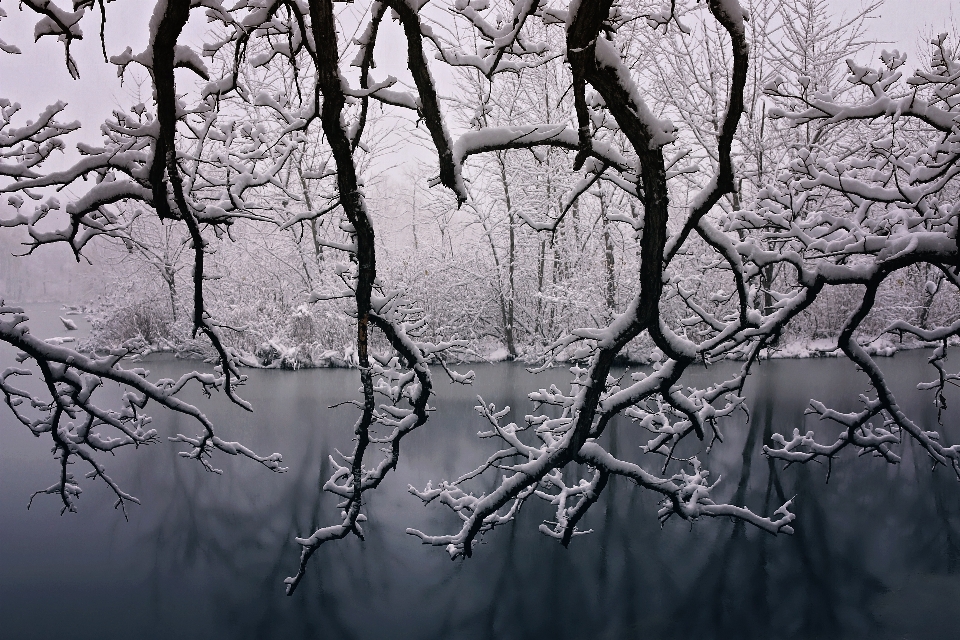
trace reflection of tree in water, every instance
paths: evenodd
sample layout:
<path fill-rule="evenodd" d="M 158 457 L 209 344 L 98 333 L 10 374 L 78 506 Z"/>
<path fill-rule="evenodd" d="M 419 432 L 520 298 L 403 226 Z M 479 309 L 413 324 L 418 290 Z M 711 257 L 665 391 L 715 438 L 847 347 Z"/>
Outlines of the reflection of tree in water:
<path fill-rule="evenodd" d="M 847 637 L 850 633 L 861 634 L 870 626 L 869 600 L 883 589 L 882 583 L 869 572 L 860 552 L 833 535 L 831 516 L 821 501 L 822 483 L 817 482 L 821 469 L 801 465 L 784 472 L 772 459 L 763 464 L 759 454 L 760 440 L 768 442 L 774 430 L 775 394 L 767 377 L 763 377 L 742 451 L 739 481 L 731 503 L 761 510 L 775 508 L 795 494 L 800 496 L 797 507 L 804 516 L 797 521 L 795 535 L 775 539 L 759 532 L 747 531 L 742 522 L 727 524 L 701 562 L 702 569 L 667 599 L 675 604 L 657 638 L 792 638 L 803 639 Z M 765 467 L 766 482 L 758 486 L 756 473 Z M 783 487 L 789 479 L 793 479 L 792 492 Z"/>
<path fill-rule="evenodd" d="M 908 445 L 912 458 L 895 467 L 848 455 L 835 463 L 829 484 L 824 485 L 825 468 L 809 465 L 786 468 L 758 456 L 759 439 L 767 443 L 773 431 L 789 432 L 781 416 L 799 416 L 799 412 L 787 409 L 772 376 L 761 376 L 755 397 L 753 418 L 741 455 L 739 481 L 731 504 L 744 504 L 760 512 L 796 495 L 799 515 L 794 536 L 774 539 L 736 524 L 727 524 L 708 553 L 692 557 L 703 569 L 686 583 L 688 589 L 674 591 L 670 599 L 679 603 L 668 616 L 675 624 L 653 637 L 754 638 L 887 638 L 890 616 L 878 617 L 877 598 L 893 589 L 900 601 L 921 604 L 924 594 L 901 590 L 906 577 L 917 572 L 950 575 L 957 572 L 960 555 L 960 499 L 955 478 L 941 468 L 931 473 L 929 455 Z M 926 396 L 914 396 L 919 407 L 911 407 L 920 424 L 935 424 L 937 411 Z"/>
<path fill-rule="evenodd" d="M 960 571 L 960 494 L 957 489 L 957 479 L 941 469 L 930 472 L 930 459 L 912 446 L 910 451 L 913 462 L 913 472 L 916 476 L 917 498 L 914 504 L 918 516 L 934 513 L 941 526 L 931 526 L 921 517 L 911 517 L 904 519 L 912 525 L 910 533 L 906 539 L 913 554 L 911 565 L 917 570 L 932 574 L 957 575 Z M 926 403 L 923 421 L 932 423 L 936 421 L 936 412 L 933 403 Z M 949 433 L 951 423 L 945 419 L 942 428 L 944 437 L 952 437 Z"/>
<path fill-rule="evenodd" d="M 589 524 L 596 532 L 566 549 L 529 528 L 511 526 L 490 534 L 492 539 L 473 560 L 457 563 L 464 570 L 449 576 L 424 595 L 424 601 L 433 602 L 443 621 L 434 638 L 619 638 L 643 635 L 651 604 L 660 602 L 655 573 L 668 583 L 670 559 L 658 553 L 644 553 L 644 549 L 655 550 L 660 533 L 653 503 L 633 488 L 612 483 L 608 488 L 606 509 Z M 615 455 L 619 448 L 615 428 L 609 431 L 608 449 Z M 552 516 L 551 508 L 531 502 L 524 510 L 541 509 L 544 519 Z M 485 567 L 478 577 L 473 571 L 481 562 Z"/>
<path fill-rule="evenodd" d="M 498 639 L 551 637 L 558 638 L 572 637 L 567 614 L 590 614 L 575 602 L 582 593 L 585 576 L 569 562 L 571 554 L 534 530 L 516 526 L 510 526 L 492 533 L 489 541 L 483 540 L 477 559 L 457 561 L 458 571 L 449 574 L 424 593 L 424 601 L 440 604 L 436 610 L 440 623 L 434 638 L 494 638 Z M 544 505 L 531 503 L 525 506 L 525 510 L 541 509 L 545 516 L 551 511 Z M 470 580 L 477 567 L 477 563 L 484 563 L 482 578 Z M 497 486 L 497 478 L 489 478 L 487 491 Z"/>
<path fill-rule="evenodd" d="M 472 560 L 449 563 L 396 533 L 406 522 L 378 512 L 373 501 L 366 542 L 327 548 L 321 561 L 311 565 L 310 587 L 289 598 L 282 596 L 282 578 L 289 572 L 290 540 L 321 521 L 316 494 L 318 460 L 311 458 L 331 435 L 315 428 L 301 431 L 289 474 L 262 491 L 264 497 L 246 494 L 262 480 L 237 468 L 211 479 L 174 460 L 157 460 L 169 471 L 158 494 L 149 503 L 159 516 L 137 549 L 154 547 L 152 575 L 155 607 L 167 618 L 178 582 L 196 577 L 199 600 L 194 611 L 172 612 L 186 620 L 198 610 L 211 618 L 219 637 L 367 637 L 374 628 L 378 637 L 431 639 L 596 638 L 708 639 L 880 637 L 879 623 L 871 617 L 872 600 L 886 589 L 870 570 L 887 573 L 878 539 L 893 536 L 896 544 L 909 541 L 915 557 L 899 560 L 924 570 L 957 573 L 960 507 L 955 484 L 945 473 L 931 473 L 923 455 L 896 472 L 915 471 L 915 482 L 890 482 L 888 469 L 872 461 L 847 458 L 837 463 L 829 485 L 823 486 L 824 468 L 798 465 L 785 471 L 757 454 L 786 414 L 773 382 L 761 376 L 751 423 L 740 454 L 723 473 L 727 479 L 738 478 L 731 501 L 765 513 L 796 494 L 800 513 L 795 536 L 773 538 L 726 521 L 698 523 L 692 532 L 671 522 L 661 531 L 653 500 L 627 483 L 612 481 L 601 507 L 584 526 L 595 532 L 565 549 L 529 527 L 509 526 L 494 532 Z M 855 511 L 833 507 L 859 497 L 894 504 L 866 510 L 892 518 L 895 526 L 875 527 Z M 606 445 L 613 455 L 628 454 L 637 436 L 624 426 L 608 430 Z M 527 520 L 552 517 L 548 505 L 527 504 Z M 437 446 L 458 446 L 455 439 Z"/>
<path fill-rule="evenodd" d="M 327 458 L 320 460 L 319 477 L 312 453 L 325 450 L 317 429 L 305 430 L 301 460 L 292 460 L 281 492 L 271 487 L 269 504 L 245 494 L 246 487 L 256 487 L 258 479 L 235 468 L 220 478 L 212 478 L 180 463 L 173 448 L 167 447 L 157 463 L 168 469 L 163 487 L 150 504 L 157 517 L 143 533 L 139 547 L 153 550 L 152 563 L 148 570 L 155 614 L 164 618 L 210 615 L 217 632 L 212 636 L 235 639 L 250 637 L 320 637 L 332 632 L 346 640 L 358 637 L 355 623 L 342 615 L 349 609 L 338 600 L 347 596 L 337 584 L 339 576 L 331 575 L 329 563 L 312 566 L 316 588 L 303 590 L 290 599 L 283 595 L 283 579 L 289 571 L 289 546 L 293 538 L 321 521 L 321 505 L 316 499 L 317 480 L 329 473 Z M 369 564 L 384 553 L 377 551 L 376 535 L 372 537 L 373 554 L 351 553 L 350 580 L 375 596 L 376 590 L 369 578 Z M 201 596 L 190 611 L 177 612 L 184 585 Z M 173 627 L 184 628 L 190 624 L 186 619 Z M 162 629 L 157 629 L 158 637 L 165 637 Z M 155 479 L 160 474 L 144 474 Z"/>
<path fill-rule="evenodd" d="M 960 509 L 958 509 L 957 501 L 956 482 L 951 478 L 944 478 L 944 474 L 940 474 L 932 483 L 932 491 L 937 515 L 943 522 L 942 533 L 946 559 L 945 566 L 947 575 L 955 575 L 960 573 Z M 935 529 L 935 533 L 938 538 L 941 532 Z"/>

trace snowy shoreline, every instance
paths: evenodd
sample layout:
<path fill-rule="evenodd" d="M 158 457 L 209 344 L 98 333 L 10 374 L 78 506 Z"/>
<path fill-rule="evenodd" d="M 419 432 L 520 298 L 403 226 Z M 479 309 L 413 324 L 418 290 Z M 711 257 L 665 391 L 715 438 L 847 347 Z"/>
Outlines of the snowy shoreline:
<path fill-rule="evenodd" d="M 302 352 L 303 346 L 287 347 L 274 340 L 270 340 L 254 353 L 231 349 L 237 363 L 244 367 L 258 369 L 273 369 L 293 371 L 304 369 L 337 369 L 358 367 L 356 349 L 350 344 L 339 350 L 329 349 L 323 350 L 317 349 L 314 354 Z M 759 360 L 794 360 L 824 358 L 846 358 L 833 340 L 820 338 L 788 341 L 774 348 L 761 351 Z M 449 362 L 454 365 L 495 364 L 506 362 L 540 366 L 546 361 L 523 354 L 511 360 L 506 348 L 501 347 L 484 354 L 472 350 Z M 940 343 L 913 341 L 898 342 L 885 337 L 861 344 L 868 354 L 874 357 L 891 357 L 902 351 L 938 348 Z M 156 354 L 169 354 L 180 360 L 214 363 L 197 350 L 188 346 L 179 348 L 170 343 L 161 345 L 149 345 L 134 357 L 140 359 Z M 656 361 L 651 358 L 621 357 L 616 362 L 622 366 L 650 366 Z M 562 355 L 552 360 L 553 367 L 575 363 L 576 359 Z M 960 339 L 950 339 L 947 347 L 960 347 Z M 743 362 L 744 357 L 726 359 Z"/>
<path fill-rule="evenodd" d="M 289 345 L 279 338 L 264 340 L 254 351 L 233 347 L 227 348 L 239 365 L 248 368 L 293 370 L 359 367 L 355 344 L 345 344 L 337 349 L 326 348 L 315 341 Z M 490 364 L 513 361 L 530 366 L 541 366 L 546 362 L 544 346 L 521 345 L 517 357 L 511 358 L 507 348 L 497 340 L 468 340 L 468 346 L 455 352 L 448 363 L 457 365 Z M 836 346 L 836 340 L 828 338 L 792 338 L 783 340 L 774 348 L 761 350 L 760 360 L 828 358 L 846 358 L 845 354 Z M 140 359 L 155 354 L 167 354 L 181 360 L 214 363 L 213 352 L 199 341 L 159 338 L 152 342 L 144 341 L 142 347 L 134 357 Z M 70 317 L 80 317 L 91 324 L 91 334 L 63 337 L 49 337 L 47 341 L 56 344 L 75 343 L 80 351 L 93 354 L 104 350 L 103 340 L 98 340 L 93 325 L 97 317 L 88 307 L 57 304 L 58 312 Z M 860 344 L 868 354 L 874 357 L 890 357 L 901 351 L 937 348 L 940 343 L 918 341 L 910 336 L 902 342 L 886 333 L 872 340 L 862 340 Z M 656 362 L 650 351 L 639 346 L 627 349 L 616 359 L 619 366 L 651 366 Z M 560 366 L 580 361 L 574 356 L 575 351 L 568 347 L 553 358 L 552 365 Z M 746 350 L 742 349 L 728 355 L 726 359 L 743 362 Z M 960 337 L 952 336 L 947 347 L 960 347 Z M 45 312 L 52 315 L 53 304 Z"/>

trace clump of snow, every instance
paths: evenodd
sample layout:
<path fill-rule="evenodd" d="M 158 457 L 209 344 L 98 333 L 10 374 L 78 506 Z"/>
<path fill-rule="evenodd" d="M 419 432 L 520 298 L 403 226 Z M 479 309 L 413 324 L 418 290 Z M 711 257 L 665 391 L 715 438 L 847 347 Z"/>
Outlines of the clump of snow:
<path fill-rule="evenodd" d="M 508 350 L 504 347 L 500 347 L 491 353 L 486 356 L 486 359 L 491 362 L 502 362 L 508 360 L 509 356 Z"/>
<path fill-rule="evenodd" d="M 841 356 L 842 352 L 838 349 L 836 340 L 820 338 L 822 339 L 804 339 L 787 341 L 777 345 L 774 349 L 767 349 L 763 355 L 768 358 L 775 359 L 787 359 L 821 357 L 834 357 Z"/>

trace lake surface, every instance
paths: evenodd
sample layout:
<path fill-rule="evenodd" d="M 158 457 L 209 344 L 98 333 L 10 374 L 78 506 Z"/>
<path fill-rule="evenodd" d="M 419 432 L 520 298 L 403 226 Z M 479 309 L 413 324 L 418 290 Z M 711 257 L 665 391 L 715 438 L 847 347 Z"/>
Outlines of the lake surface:
<path fill-rule="evenodd" d="M 824 467 L 771 464 L 758 453 L 770 430 L 789 434 L 795 426 L 835 435 L 838 430 L 801 415 L 811 397 L 840 409 L 853 410 L 866 381 L 845 359 L 763 362 L 746 389 L 752 411 L 749 421 L 739 414 L 724 425 L 728 441 L 703 458 L 729 499 L 737 492 L 753 510 L 768 514 L 795 494 L 796 535 L 776 537 L 723 520 L 657 523 L 657 497 L 615 479 L 583 525 L 595 532 L 575 540 L 568 550 L 537 532 L 538 523 L 553 516 L 548 505 L 529 502 L 516 521 L 487 535 L 471 559 L 451 562 L 443 549 L 423 546 L 405 528 L 445 534 L 459 528 L 455 516 L 442 506 L 423 506 L 406 488 L 456 476 L 480 463 L 495 445 L 475 438 L 484 425 L 474 411 L 475 396 L 514 408 L 511 420 L 531 411 L 525 393 L 569 379 L 562 368 L 534 376 L 515 364 L 473 365 L 478 380 L 471 388 L 438 383 L 437 410 L 425 427 L 406 438 L 399 468 L 367 504 L 366 542 L 351 538 L 322 546 L 294 597 L 283 596 L 283 578 L 294 573 L 300 551 L 293 538 L 337 521 L 336 499 L 317 489 L 330 472 L 326 455 L 336 447 L 349 451 L 355 409 L 326 407 L 357 397 L 358 372 L 342 370 L 252 371 L 244 395 L 257 409 L 250 415 L 218 398 L 201 403 L 227 439 L 238 439 L 261 453 L 280 451 L 290 472 L 278 476 L 250 461 L 216 455 L 221 477 L 177 456 L 180 446 L 168 442 L 104 459 L 113 478 L 144 502 L 124 520 L 103 484 L 84 481 L 79 513 L 61 516 L 58 497 L 39 496 L 27 512 L 30 494 L 53 483 L 57 472 L 46 440 L 36 440 L 0 406 L 0 638 L 78 639 L 179 638 L 505 639 L 570 638 L 719 639 L 960 638 L 960 484 L 948 469 L 931 470 L 929 460 L 911 442 L 902 448 L 900 466 L 845 452 L 826 485 Z M 914 390 L 917 381 L 934 378 L 924 352 L 907 352 L 882 361 L 909 415 L 930 429 L 938 417 L 930 395 Z M 626 420 L 604 437 L 606 446 L 628 459 L 649 438 Z M 62 335 L 56 307 L 32 305 L 35 335 Z M 952 393 L 941 433 L 949 444 L 960 440 L 960 394 Z M 153 413 L 161 437 L 196 429 L 169 414 Z M 148 363 L 153 378 L 174 376 L 192 364 L 162 358 Z M 10 351 L 0 351 L 0 367 L 10 363 Z M 717 374 L 700 369 L 690 379 Z"/>

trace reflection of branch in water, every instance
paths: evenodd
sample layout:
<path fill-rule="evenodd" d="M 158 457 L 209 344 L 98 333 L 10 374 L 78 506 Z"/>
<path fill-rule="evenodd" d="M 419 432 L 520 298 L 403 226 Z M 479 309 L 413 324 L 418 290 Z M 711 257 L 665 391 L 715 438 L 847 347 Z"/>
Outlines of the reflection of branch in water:
<path fill-rule="evenodd" d="M 954 478 L 935 469 L 931 473 L 929 461 L 922 453 L 914 451 L 913 462 L 913 472 L 916 477 L 917 492 L 921 496 L 928 496 L 927 500 L 914 500 L 911 505 L 916 507 L 917 515 L 908 519 L 912 526 L 909 533 L 904 532 L 904 538 L 910 541 L 909 549 L 914 552 L 923 551 L 909 563 L 920 571 L 953 575 L 960 573 L 960 497 L 956 491 L 957 485 Z M 931 501 L 939 527 L 929 526 L 928 514 Z M 932 415 L 927 415 L 928 421 L 935 419 Z M 932 414 L 930 406 L 927 413 Z"/>
<path fill-rule="evenodd" d="M 597 601 L 598 609 L 610 616 L 606 624 L 611 629 L 641 629 L 641 610 L 634 604 L 639 601 L 642 590 L 640 581 L 643 573 L 635 569 L 640 567 L 640 558 L 634 551 L 636 544 L 635 531 L 629 524 L 638 520 L 644 512 L 642 504 L 643 495 L 634 491 L 621 492 L 621 480 L 615 477 L 608 487 L 607 502 L 603 522 L 598 533 L 598 543 L 602 556 L 598 566 L 598 578 Z M 613 423 L 608 442 L 611 455 L 620 457 L 619 425 Z M 674 586 L 670 573 L 661 567 L 660 576 L 668 589 Z M 614 586 L 612 579 L 615 562 L 620 565 L 620 578 Z M 647 561 L 662 562 L 661 554 L 652 554 Z M 617 606 L 619 611 L 610 611 L 611 605 Z"/>
<path fill-rule="evenodd" d="M 148 571 L 153 606 L 158 613 L 168 618 L 172 601 L 182 596 L 178 588 L 186 577 L 207 595 L 191 613 L 209 615 L 215 628 L 229 631 L 229 637 L 267 637 L 281 628 L 295 637 L 317 637 L 329 631 L 346 640 L 358 637 L 355 624 L 344 615 L 349 610 L 339 591 L 324 587 L 325 579 L 316 590 L 309 590 L 292 599 L 283 597 L 279 586 L 289 563 L 283 542 L 304 527 L 315 525 L 321 518 L 320 503 L 312 498 L 317 483 L 315 453 L 324 447 L 319 429 L 306 429 L 302 436 L 301 459 L 292 464 L 288 483 L 282 483 L 280 492 L 270 492 L 270 504 L 264 505 L 248 495 L 243 474 L 234 473 L 223 479 L 235 484 L 218 487 L 215 494 L 203 490 L 209 484 L 193 470 L 176 464 L 159 493 L 167 499 L 156 507 L 157 518 L 145 527 L 136 546 L 154 549 Z M 357 554 L 360 561 L 346 569 L 369 590 L 367 561 L 385 554 L 374 550 L 373 557 Z M 276 516 L 261 520 L 264 511 Z M 147 470 L 143 478 L 153 477 Z"/>
<path fill-rule="evenodd" d="M 311 565 L 307 591 L 286 600 L 279 592 L 282 540 L 294 531 L 316 526 L 321 516 L 313 499 L 318 461 L 305 454 L 322 450 L 321 438 L 336 437 L 322 429 L 304 429 L 296 451 L 304 452 L 268 499 L 248 499 L 244 489 L 253 476 L 230 470 L 214 495 L 190 467 L 173 467 L 179 474 L 159 487 L 172 502 L 146 535 L 162 541 L 154 572 L 165 615 L 170 609 L 170 577 L 200 577 L 199 589 L 218 583 L 196 603 L 202 617 L 240 638 L 286 634 L 291 637 L 364 637 L 380 621 L 395 624 L 380 635 L 429 639 L 511 637 L 637 637 L 636 629 L 658 639 L 700 637 L 746 639 L 837 637 L 848 631 L 862 632 L 870 626 L 868 600 L 881 589 L 866 570 L 873 545 L 861 534 L 852 540 L 851 514 L 831 508 L 836 491 L 856 491 L 877 478 L 839 464 L 824 495 L 823 468 L 794 466 L 785 472 L 772 463 L 744 465 L 737 481 L 732 475 L 769 438 L 785 409 L 774 378 L 762 377 L 746 442 L 738 441 L 725 477 L 737 483 L 733 502 L 761 510 L 796 493 L 802 483 L 809 483 L 804 508 L 811 513 L 798 539 L 789 544 L 722 521 L 698 525 L 694 536 L 660 531 L 649 509 L 651 499 L 614 479 L 607 488 L 603 513 L 594 512 L 582 525 L 596 530 L 594 543 L 566 550 L 541 538 L 536 532 L 514 527 L 496 533 L 477 552 L 482 562 L 423 567 L 421 557 L 396 544 L 396 539 L 372 534 L 362 546 L 325 546 L 326 560 Z M 897 501 L 908 502 L 917 490 L 925 520 L 897 511 L 913 521 L 895 535 L 915 539 L 925 522 L 933 545 L 942 545 L 943 527 L 930 534 L 933 499 L 926 478 L 949 479 L 944 473 L 923 476 L 921 486 L 898 483 L 904 492 Z M 612 424 L 602 444 L 613 455 L 629 453 L 638 435 Z M 949 482 L 942 485 L 946 518 L 957 517 Z M 277 506 L 280 517 L 262 523 L 247 515 Z M 477 478 L 476 490 L 490 490 L 495 478 Z M 931 559 L 918 548 L 915 565 Z M 370 519 L 387 527 L 386 513 Z M 417 606 L 418 616 L 409 616 L 409 604 Z M 227 551 L 241 561 L 224 562 Z M 530 503 L 523 508 L 546 509 L 545 505 Z M 366 508 L 377 508 L 376 498 Z"/>
<path fill-rule="evenodd" d="M 949 575 L 960 573 L 960 532 L 957 525 L 960 521 L 956 508 L 956 491 L 948 491 L 945 486 L 948 481 L 951 488 L 955 489 L 955 483 L 940 476 L 934 476 L 932 486 L 935 506 L 937 515 L 943 522 L 943 530 L 945 534 L 946 570 Z M 952 514 L 947 504 L 948 496 L 954 499 L 954 510 Z"/>
<path fill-rule="evenodd" d="M 707 557 L 700 574 L 688 581 L 689 588 L 678 588 L 672 601 L 680 603 L 667 618 L 671 621 L 685 619 L 684 634 L 696 628 L 708 634 L 724 637 L 727 632 L 740 634 L 746 637 L 766 637 L 771 627 L 771 613 L 767 598 L 769 583 L 766 559 L 766 535 L 757 540 L 748 539 L 743 522 L 734 522 L 728 538 L 719 537 Z M 761 410 L 756 410 L 751 417 L 748 433 L 742 450 L 740 478 L 731 504 L 743 507 L 746 503 L 753 470 L 752 461 L 755 456 L 760 432 L 769 430 L 773 415 L 773 398 L 769 388 L 769 377 L 762 376 L 758 394 L 763 404 Z M 688 589 L 709 595 L 707 606 L 692 611 L 686 605 L 692 594 L 683 593 Z M 763 505 L 769 505 L 769 487 Z M 671 630 L 674 635 L 679 632 Z"/>
<path fill-rule="evenodd" d="M 436 639 L 467 637 L 492 638 L 501 637 L 504 626 L 518 637 L 564 637 L 563 618 L 552 613 L 569 588 L 562 591 L 551 589 L 559 585 L 583 585 L 583 576 L 571 575 L 570 556 L 553 545 L 546 546 L 540 535 L 514 527 L 508 527 L 503 540 L 498 536 L 495 547 L 487 552 L 496 555 L 487 561 L 498 566 L 480 583 L 472 582 L 468 588 L 486 592 L 471 598 L 463 598 L 464 581 L 457 585 L 458 591 L 447 590 L 445 595 L 451 604 L 440 607 L 443 617 Z M 481 604 L 476 609 L 466 612 L 454 606 L 464 601 Z M 488 478 L 486 487 L 489 491 L 498 484 L 498 478 Z M 461 569 L 467 571 L 474 570 L 460 559 Z M 531 566 L 531 549 L 536 549 L 536 558 Z"/>
<path fill-rule="evenodd" d="M 764 468 L 750 464 L 761 446 L 770 441 L 778 416 L 777 392 L 768 375 L 760 378 L 750 425 L 741 454 L 740 477 L 731 503 L 762 510 L 798 494 L 802 495 L 804 517 L 794 536 L 785 540 L 753 535 L 742 523 L 734 522 L 715 540 L 699 571 L 674 589 L 667 601 L 673 605 L 665 623 L 683 622 L 682 628 L 665 627 L 663 637 L 689 637 L 693 634 L 719 638 L 770 638 L 777 629 L 777 637 L 801 639 L 842 637 L 853 628 L 858 631 L 871 624 L 868 603 L 884 586 L 870 574 L 856 549 L 843 548 L 827 530 L 839 525 L 822 503 L 811 481 L 817 471 L 804 466 L 789 474 L 795 485 L 787 492 L 783 472 L 777 469 L 774 459 L 768 459 L 766 481 L 759 485 L 756 481 Z M 689 601 L 700 600 L 704 606 L 690 608 Z M 768 565 L 770 557 L 777 557 L 777 566 Z"/>
<path fill-rule="evenodd" d="M 443 607 L 444 615 L 436 638 L 458 637 L 467 632 L 475 625 L 483 629 L 482 636 L 495 639 L 498 635 L 497 622 L 505 619 L 515 619 L 520 622 L 519 635 L 526 638 L 531 630 L 525 628 L 524 615 L 510 616 L 510 611 L 517 612 L 522 611 L 522 605 L 510 590 L 511 586 L 516 585 L 522 578 L 522 573 L 517 566 L 516 552 L 518 547 L 517 541 L 518 535 L 517 528 L 512 527 L 508 529 L 506 540 L 498 542 L 501 546 L 500 565 L 492 582 L 485 581 L 490 593 L 483 597 L 479 597 L 473 600 L 484 605 L 464 616 L 453 607 Z M 482 585 L 475 585 L 475 589 L 480 589 Z"/>
<path fill-rule="evenodd" d="M 869 609 L 870 600 L 885 589 L 883 583 L 870 573 L 855 552 L 859 549 L 839 549 L 828 532 L 828 514 L 811 482 L 811 476 L 816 470 L 804 465 L 796 470 L 796 486 L 794 492 L 803 495 L 804 512 L 809 515 L 802 527 L 798 527 L 790 545 L 795 548 L 800 571 L 805 577 L 801 584 L 812 585 L 796 591 L 792 600 L 800 600 L 801 614 L 792 618 L 802 621 L 794 633 L 797 638 L 830 637 L 841 632 L 845 617 L 849 618 L 851 613 L 862 616 L 862 623 L 874 625 Z M 768 486 L 765 499 L 770 500 L 772 489 L 778 499 L 786 494 L 781 477 L 782 472 L 777 470 L 775 460 L 770 458 L 768 462 Z M 764 426 L 764 443 L 770 442 L 773 433 L 772 420 L 767 420 Z"/>
<path fill-rule="evenodd" d="M 227 398 L 237 406 L 251 411 L 250 404 L 236 396 L 236 388 L 246 381 L 220 348 L 215 332 L 208 333 L 210 338 L 221 353 L 221 361 L 213 373 L 194 371 L 172 378 L 149 381 L 149 371 L 139 367 L 125 369 L 120 365 L 123 359 L 138 352 L 142 345 L 133 339 L 102 357 L 96 354 L 84 355 L 32 335 L 26 323 L 29 319 L 22 308 L 7 306 L 0 299 L 0 340 L 18 350 L 17 361 L 21 364 L 32 361 L 39 371 L 44 391 L 38 394 L 20 387 L 18 380 L 32 376 L 36 371 L 22 367 L 7 367 L 0 375 L 0 395 L 16 420 L 36 437 L 49 436 L 53 443 L 53 452 L 59 468 L 58 480 L 52 485 L 34 493 L 30 500 L 40 494 L 59 495 L 64 511 L 75 512 L 77 499 L 82 490 L 70 466 L 77 462 L 89 467 L 86 478 L 101 478 L 116 496 L 116 505 L 126 515 L 127 503 L 139 504 L 139 500 L 121 488 L 108 473 L 101 460 L 106 454 L 151 444 L 159 440 L 158 432 L 150 426 L 153 419 L 143 413 L 151 402 L 178 416 L 193 418 L 188 423 L 202 432 L 193 438 L 180 432 L 170 440 L 189 444 L 193 449 L 181 452 L 181 456 L 197 460 L 206 470 L 219 473 L 209 460 L 215 452 L 250 458 L 276 473 L 285 471 L 280 453 L 261 456 L 240 443 L 222 440 L 211 421 L 195 406 L 182 400 L 184 389 L 197 388 L 209 397 L 214 390 L 222 390 Z M 106 382 L 114 382 L 124 389 L 119 410 L 103 405 L 102 388 Z"/>
<path fill-rule="evenodd" d="M 940 527 L 924 526 L 925 521 L 923 517 L 911 518 L 910 521 L 915 525 L 912 538 L 918 543 L 916 548 L 928 550 L 942 546 L 944 558 L 928 569 L 937 574 L 945 569 L 948 575 L 960 574 L 960 496 L 957 491 L 957 484 L 953 477 L 936 469 L 931 474 L 929 459 L 914 448 L 914 452 L 921 454 L 914 456 L 914 472 L 919 479 L 928 478 L 929 489 L 925 491 L 921 487 L 920 492 L 932 495 L 934 510 L 937 518 L 941 523 Z M 934 403 L 924 402 L 926 410 L 922 417 L 923 423 L 939 422 L 942 426 L 943 436 L 949 437 L 948 430 L 958 423 L 956 405 L 960 398 L 955 392 L 951 398 L 948 410 L 947 399 L 941 387 Z M 936 355 L 945 360 L 946 352 L 938 349 Z M 918 385 L 919 388 L 930 385 Z"/>

